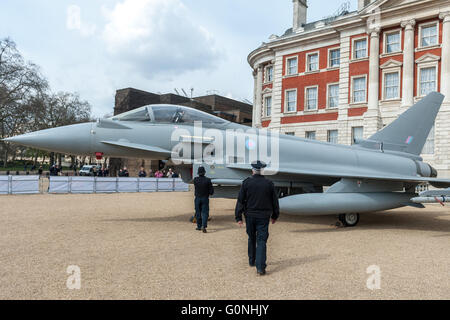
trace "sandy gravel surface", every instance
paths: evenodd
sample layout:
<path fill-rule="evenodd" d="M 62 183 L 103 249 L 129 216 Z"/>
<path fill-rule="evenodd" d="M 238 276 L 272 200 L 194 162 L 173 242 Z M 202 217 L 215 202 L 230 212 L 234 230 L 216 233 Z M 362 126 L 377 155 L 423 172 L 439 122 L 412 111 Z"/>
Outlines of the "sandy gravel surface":
<path fill-rule="evenodd" d="M 432 205 L 422 210 L 409 208 L 386 212 L 364 215 L 356 228 L 335 228 L 335 217 L 294 217 L 284 216 L 270 229 L 267 276 L 258 278 L 255 270 L 248 267 L 246 252 L 247 239 L 244 228 L 240 229 L 233 221 L 235 201 L 214 198 L 211 204 L 212 219 L 208 234 L 199 233 L 188 220 L 193 210 L 192 193 L 156 193 L 148 194 L 72 195 L 0 196 L 0 299 L 256 299 L 409 299 L 450 299 L 450 209 Z M 366 288 L 367 268 L 371 265 L 379 265 L 381 272 L 381 289 L 372 291 Z M 81 271 L 81 290 L 69 290 L 66 286 L 68 265 L 78 265 Z"/>

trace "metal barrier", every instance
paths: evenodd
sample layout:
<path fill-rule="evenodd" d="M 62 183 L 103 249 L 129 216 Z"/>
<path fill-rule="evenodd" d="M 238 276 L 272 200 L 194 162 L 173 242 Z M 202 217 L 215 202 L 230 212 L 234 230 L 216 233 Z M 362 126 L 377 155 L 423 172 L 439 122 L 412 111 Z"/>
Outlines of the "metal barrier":
<path fill-rule="evenodd" d="M 6 176 L 0 176 L 0 194 L 36 194 L 40 193 L 39 188 L 40 180 L 40 176 L 33 176 L 29 175 L 23 176 L 13 176 L 10 175 Z"/>
<path fill-rule="evenodd" d="M 48 193 L 73 193 L 77 194 L 84 193 L 124 193 L 147 192 L 178 192 L 189 191 L 189 185 L 185 183 L 180 179 L 156 178 L 122 178 L 94 177 L 50 177 Z"/>

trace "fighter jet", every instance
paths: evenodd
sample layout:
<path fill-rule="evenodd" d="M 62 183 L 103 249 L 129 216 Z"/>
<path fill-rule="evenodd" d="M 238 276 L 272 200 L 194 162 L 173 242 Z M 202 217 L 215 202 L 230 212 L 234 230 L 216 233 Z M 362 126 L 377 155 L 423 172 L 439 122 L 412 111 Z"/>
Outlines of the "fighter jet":
<path fill-rule="evenodd" d="M 280 134 L 269 130 L 251 128 L 230 122 L 210 114 L 183 106 L 169 105 L 149 105 L 106 119 L 101 119 L 96 122 L 73 125 L 34 132 L 6 139 L 5 141 L 35 148 L 67 154 L 91 156 L 167 160 L 177 168 L 185 182 L 192 182 L 192 171 L 202 164 L 215 185 L 216 197 L 235 198 L 243 181 L 251 175 L 251 162 L 258 159 L 269 164 L 264 173 L 274 182 L 280 197 L 280 211 L 285 214 L 300 215 L 337 215 L 344 226 L 354 226 L 358 223 L 360 214 L 408 206 L 423 208 L 423 204 L 417 202 L 416 186 L 427 183 L 439 188 L 450 187 L 450 180 L 437 178 L 437 171 L 423 160 L 420 155 L 443 101 L 443 95 L 433 92 L 406 111 L 390 124 L 366 140 L 355 141 L 353 146 L 333 144 Z"/>

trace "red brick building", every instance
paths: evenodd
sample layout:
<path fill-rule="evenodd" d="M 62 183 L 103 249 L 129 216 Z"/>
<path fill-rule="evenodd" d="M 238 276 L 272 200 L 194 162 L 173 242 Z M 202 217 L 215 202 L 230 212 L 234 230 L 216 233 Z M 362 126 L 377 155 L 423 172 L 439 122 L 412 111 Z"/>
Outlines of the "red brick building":
<path fill-rule="evenodd" d="M 366 138 L 392 121 L 401 113 L 431 91 L 439 91 L 447 96 L 423 152 L 423 158 L 434 165 L 442 176 L 450 176 L 450 0 L 358 0 L 358 11 L 349 12 L 345 9 L 335 16 L 315 22 L 307 22 L 307 0 L 293 0 L 293 27 L 280 36 L 271 35 L 270 40 L 249 54 L 248 61 L 254 71 L 255 87 L 253 123 L 257 127 L 265 127 L 288 134 L 335 143 L 351 144 L 354 138 Z"/>

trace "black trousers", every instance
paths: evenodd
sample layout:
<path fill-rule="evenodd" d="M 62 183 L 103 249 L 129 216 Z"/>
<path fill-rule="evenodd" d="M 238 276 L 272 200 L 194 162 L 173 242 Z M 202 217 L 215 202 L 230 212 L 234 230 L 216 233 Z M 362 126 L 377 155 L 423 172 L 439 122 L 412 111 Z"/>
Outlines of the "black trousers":
<path fill-rule="evenodd" d="M 246 229 L 248 236 L 248 250 L 249 262 L 252 264 L 256 264 L 257 271 L 263 271 L 266 267 L 267 251 L 267 247 L 266 245 L 269 235 L 268 229 L 269 227 L 270 218 L 258 218 L 246 216 Z"/>
<path fill-rule="evenodd" d="M 199 229 L 202 228 L 207 228 L 208 221 L 209 215 L 209 198 L 207 197 L 196 197 L 195 200 L 195 210 L 196 214 L 197 226 Z"/>

